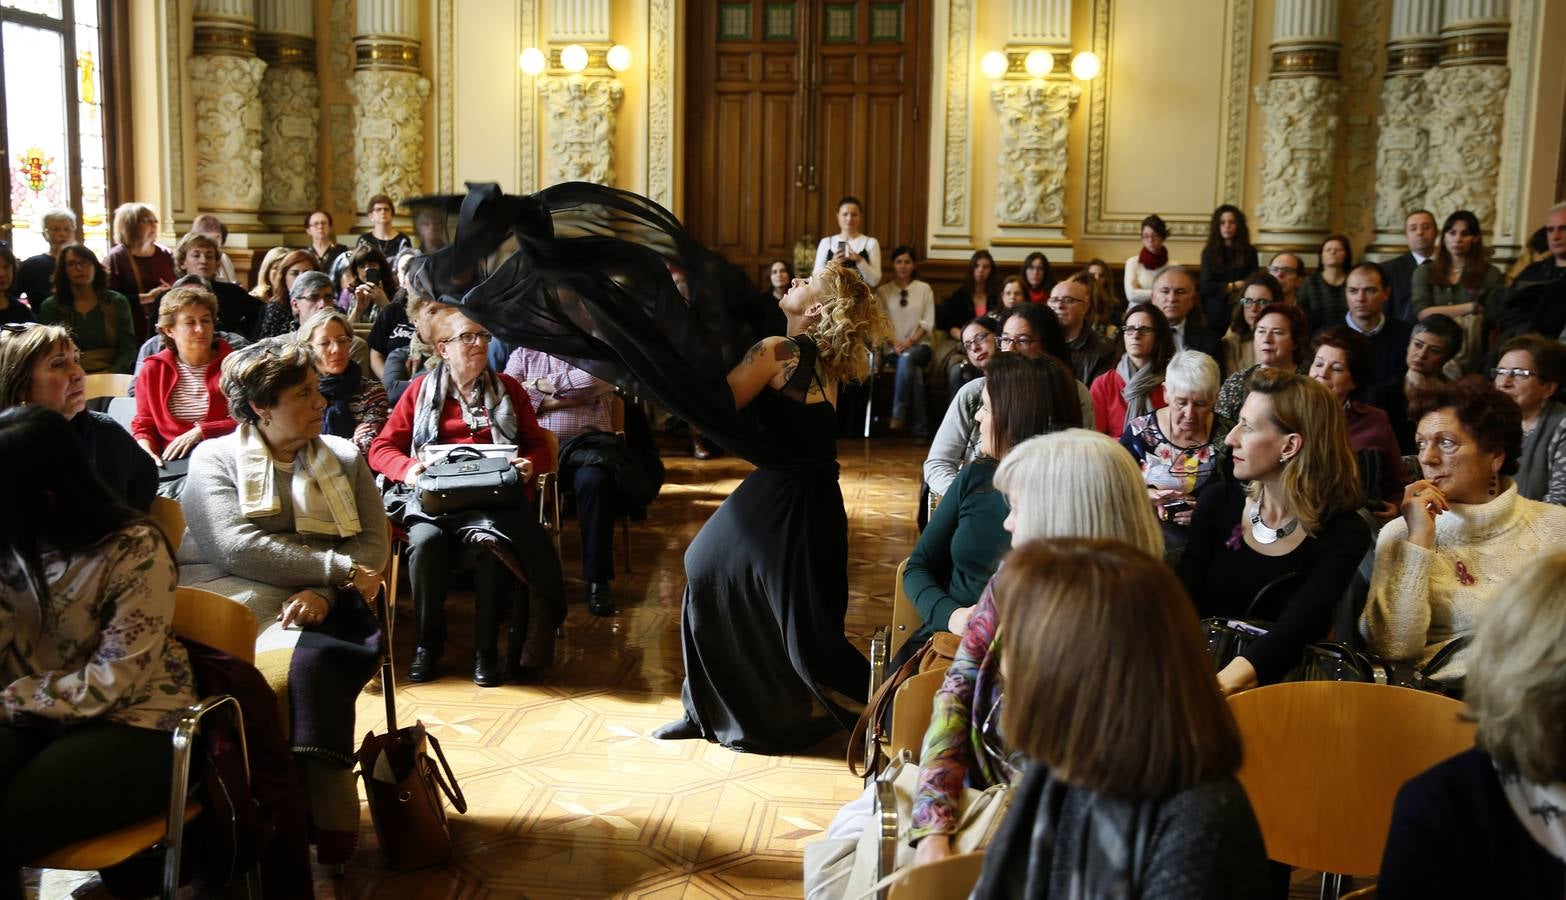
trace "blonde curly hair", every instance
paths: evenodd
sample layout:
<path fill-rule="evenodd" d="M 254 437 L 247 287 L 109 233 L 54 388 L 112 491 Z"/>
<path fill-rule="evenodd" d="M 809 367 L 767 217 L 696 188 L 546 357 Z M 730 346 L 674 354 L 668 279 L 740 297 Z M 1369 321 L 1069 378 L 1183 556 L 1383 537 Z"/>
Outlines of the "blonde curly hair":
<path fill-rule="evenodd" d="M 834 381 L 863 381 L 869 375 L 869 351 L 891 340 L 892 330 L 883 305 L 856 271 L 830 262 L 811 277 L 818 285 L 821 313 L 805 332 L 817 346 L 819 366 L 826 377 Z"/>

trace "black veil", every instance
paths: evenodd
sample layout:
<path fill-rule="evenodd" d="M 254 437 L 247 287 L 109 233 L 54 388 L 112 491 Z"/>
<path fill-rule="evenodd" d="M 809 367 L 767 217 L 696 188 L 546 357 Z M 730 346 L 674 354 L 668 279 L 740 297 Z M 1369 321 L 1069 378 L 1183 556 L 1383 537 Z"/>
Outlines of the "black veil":
<path fill-rule="evenodd" d="M 468 194 L 429 196 L 406 201 L 413 210 L 433 209 L 446 216 L 451 244 L 419 260 L 410 276 L 424 294 L 456 305 L 507 343 L 546 352 L 671 410 L 730 452 L 758 465 L 788 467 L 792 464 L 752 416 L 737 410 L 725 376 L 759 337 L 763 314 L 755 287 L 739 269 L 691 238 L 672 214 L 643 196 L 590 183 L 560 184 L 528 196 L 504 195 L 496 184 L 468 184 Z M 683 275 L 689 299 L 675 283 Z"/>

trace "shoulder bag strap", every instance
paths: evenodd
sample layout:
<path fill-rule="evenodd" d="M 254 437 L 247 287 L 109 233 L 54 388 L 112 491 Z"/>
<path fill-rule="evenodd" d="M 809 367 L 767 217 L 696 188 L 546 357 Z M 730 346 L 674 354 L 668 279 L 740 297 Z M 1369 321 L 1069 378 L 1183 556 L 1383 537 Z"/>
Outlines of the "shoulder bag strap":
<path fill-rule="evenodd" d="M 426 731 L 425 736 L 434 752 L 434 756 L 440 762 L 440 768 L 431 767 L 431 773 L 447 797 L 459 813 L 467 813 L 467 804 L 464 795 L 444 755 L 437 738 Z M 441 770 L 444 770 L 445 778 L 441 778 Z"/>

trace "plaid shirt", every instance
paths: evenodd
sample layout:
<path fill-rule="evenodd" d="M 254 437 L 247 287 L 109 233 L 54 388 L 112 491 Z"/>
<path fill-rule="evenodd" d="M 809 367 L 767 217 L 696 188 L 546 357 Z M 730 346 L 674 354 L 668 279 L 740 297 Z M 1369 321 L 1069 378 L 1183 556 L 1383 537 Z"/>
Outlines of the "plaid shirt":
<path fill-rule="evenodd" d="M 539 425 L 553 432 L 562 442 L 590 430 L 611 431 L 611 400 L 614 389 L 612 385 L 562 361 L 539 351 L 523 348 L 512 352 L 504 371 L 522 384 L 533 406 Z M 581 400 L 585 402 L 543 412 L 538 408 L 549 395 L 537 390 L 537 381 L 542 378 L 551 379 L 556 387 L 553 396 L 557 399 L 569 401 Z"/>

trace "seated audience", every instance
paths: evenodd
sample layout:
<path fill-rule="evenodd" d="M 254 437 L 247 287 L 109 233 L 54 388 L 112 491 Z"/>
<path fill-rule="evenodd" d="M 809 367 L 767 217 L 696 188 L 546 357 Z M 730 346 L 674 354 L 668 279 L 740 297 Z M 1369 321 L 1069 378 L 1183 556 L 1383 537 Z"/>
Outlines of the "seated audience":
<path fill-rule="evenodd" d="M 260 628 L 257 663 L 287 704 L 292 754 L 311 802 L 311 820 L 321 863 L 342 862 L 351 854 L 358 834 L 359 804 L 352 763 L 359 735 L 354 731 L 355 698 L 379 666 L 379 636 L 366 602 L 375 600 L 390 546 L 384 513 L 371 471 L 351 442 L 321 432 L 323 402 L 309 349 L 291 339 L 271 338 L 234 352 L 223 363 L 221 387 L 238 428 L 195 448 L 182 498 L 189 534 L 179 550 L 180 582 L 226 596 L 255 612 Z M 268 652 L 292 646 L 286 665 L 268 665 Z"/>
<path fill-rule="evenodd" d="M 1566 506 L 1566 405 L 1556 399 L 1557 390 L 1566 379 L 1566 347 L 1559 342 L 1536 335 L 1525 335 L 1510 340 L 1501 347 L 1498 365 L 1491 373 L 1495 386 L 1514 400 L 1520 408 L 1523 433 L 1523 441 L 1515 479 L 1520 497 Z"/>
<path fill-rule="evenodd" d="M 176 247 L 175 258 L 182 274 L 198 276 L 217 302 L 217 325 L 225 331 L 237 333 L 249 340 L 253 338 L 260 321 L 262 305 L 236 284 L 218 279 L 219 246 L 212 238 L 198 231 L 191 231 L 182 238 Z"/>
<path fill-rule="evenodd" d="M 1001 299 L 1000 308 L 996 313 L 1003 316 L 1005 311 L 1009 310 L 1026 301 L 1026 284 L 1020 276 L 1010 276 L 1002 282 L 1000 295 Z"/>
<path fill-rule="evenodd" d="M 350 441 L 362 453 L 366 453 L 388 418 L 389 402 L 383 385 L 363 371 L 352 358 L 352 328 L 345 315 L 333 307 L 314 312 L 298 331 L 296 339 L 310 350 L 318 379 L 317 386 L 326 402 L 321 429 L 322 433 Z"/>
<path fill-rule="evenodd" d="M 1216 208 L 1210 221 L 1208 238 L 1201 254 L 1200 279 L 1201 300 L 1207 321 L 1215 326 L 1230 320 L 1237 299 L 1259 266 L 1258 254 L 1251 242 L 1246 217 L 1238 207 L 1231 204 L 1223 204 Z"/>
<path fill-rule="evenodd" d="M 392 297 L 391 301 L 377 316 L 368 336 L 369 357 L 371 370 L 376 378 L 384 378 L 388 357 L 396 350 L 406 348 L 416 332 L 411 316 L 415 288 L 411 285 L 405 285 Z"/>
<path fill-rule="evenodd" d="M 888 361 L 895 366 L 893 403 L 889 428 L 894 434 L 907 429 L 917 438 L 928 436 L 928 394 L 924 379 L 924 372 L 932 357 L 931 336 L 934 327 L 935 311 L 933 291 L 928 284 L 915 278 L 915 261 L 912 247 L 904 245 L 896 248 L 892 253 L 893 278 L 880 284 L 875 292 L 892 326 L 892 341 L 888 349 Z"/>
<path fill-rule="evenodd" d="M 1113 440 L 1092 431 L 1073 429 L 1028 439 L 1011 450 L 995 472 L 994 481 L 1011 512 L 1005 523 L 1015 545 L 1070 537 L 1123 541 L 1156 558 L 1162 554 L 1162 537 L 1134 463 Z M 916 863 L 934 862 L 951 854 L 950 836 L 955 832 L 961 814 L 956 804 L 965 786 L 981 788 L 1014 780 L 1007 747 L 993 738 L 1002 696 L 1002 644 L 996 640 L 1000 603 L 991 580 L 970 617 L 957 654 L 937 694 L 921 752 L 921 767 L 907 840 L 916 846 Z M 1025 595 L 1011 595 L 1035 609 Z M 1156 595 L 1167 602 L 1167 590 Z"/>
<path fill-rule="evenodd" d="M 967 323 L 959 330 L 961 354 L 954 355 L 947 370 L 949 393 L 954 399 L 962 386 L 982 376 L 988 362 L 997 353 L 997 341 L 1001 326 L 996 320 L 988 316 L 980 316 Z"/>
<path fill-rule="evenodd" d="M 982 403 L 976 414 L 980 432 L 979 457 L 961 469 L 909 557 L 903 582 L 906 594 L 920 614 L 922 624 L 889 668 L 896 669 L 938 630 L 962 634 L 983 589 L 1010 543 L 1002 524 L 1011 510 L 993 484 L 995 469 L 1012 447 L 1031 437 L 1060 429 L 1063 418 L 1055 413 L 1056 408 L 1070 409 L 1076 402 L 1069 375 L 1051 358 L 1031 358 L 1016 354 L 1003 354 L 993 362 L 986 374 Z"/>
<path fill-rule="evenodd" d="M 1300 305 L 1298 293 L 1304 277 L 1304 268 L 1302 259 L 1295 253 L 1284 251 L 1274 255 L 1265 271 L 1277 280 L 1283 292 L 1281 302 L 1292 305 Z"/>
<path fill-rule="evenodd" d="M 1319 331 L 1312 343 L 1309 376 L 1326 386 L 1343 409 L 1351 445 L 1357 455 L 1373 454 L 1378 460 L 1378 477 L 1374 485 L 1365 485 L 1368 494 L 1367 505 L 1379 520 L 1388 521 L 1396 515 L 1404 487 L 1408 482 L 1400 452 L 1388 418 L 1384 412 L 1357 399 L 1370 376 L 1372 350 L 1368 340 L 1346 326 L 1338 325 Z"/>
<path fill-rule="evenodd" d="M 1407 371 L 1400 377 L 1382 383 L 1371 392 L 1368 402 L 1386 412 L 1401 453 L 1406 457 L 1414 454 L 1414 425 L 1408 418 L 1408 405 L 1415 393 L 1428 385 L 1447 381 L 1443 369 L 1461 347 L 1464 335 L 1456 322 L 1444 315 L 1433 315 L 1420 320 L 1414 324 L 1405 357 Z"/>
<path fill-rule="evenodd" d="M 112 235 L 115 243 L 103 261 L 109 273 L 108 287 L 132 301 L 132 314 L 138 340 L 143 340 L 156 334 L 159 302 L 162 294 L 170 289 L 177 277 L 174 254 L 157 242 L 159 220 L 156 210 L 144 203 L 130 202 L 119 205 L 114 211 Z"/>
<path fill-rule="evenodd" d="M 445 213 L 432 207 L 421 207 L 414 216 L 414 225 L 418 254 L 429 254 L 446 246 L 448 242 L 446 228 Z"/>
<path fill-rule="evenodd" d="M 1437 223 L 1435 217 L 1428 211 L 1420 209 L 1409 212 L 1405 217 L 1405 239 L 1409 251 L 1382 263 L 1388 279 L 1389 299 L 1387 310 L 1394 317 L 1412 324 L 1416 319 L 1411 309 L 1412 280 L 1415 270 L 1425 265 L 1434 253 L 1437 233 Z"/>
<path fill-rule="evenodd" d="M 1159 215 L 1148 215 L 1142 222 L 1140 231 L 1141 247 L 1138 255 L 1126 260 L 1124 272 L 1124 290 L 1127 303 L 1132 306 L 1153 301 L 1152 291 L 1156 274 L 1167 266 L 1174 264 L 1165 245 L 1169 232 L 1167 226 Z"/>
<path fill-rule="evenodd" d="M 70 330 L 82 354 L 81 365 L 87 373 L 112 373 L 129 374 L 132 370 L 138 345 L 129 301 L 122 295 L 107 288 L 107 273 L 92 250 L 81 244 L 71 244 L 61 250 L 55 274 L 54 294 L 42 301 L 37 313 L 39 322 L 60 324 Z"/>
<path fill-rule="evenodd" d="M 1215 406 L 1218 417 L 1231 423 L 1236 420 L 1247 396 L 1249 379 L 1262 366 L 1293 373 L 1304 366 L 1308 352 L 1308 327 L 1304 311 L 1294 304 L 1269 303 L 1260 308 L 1250 342 L 1256 361 L 1247 369 L 1233 373 L 1222 383 Z"/>
<path fill-rule="evenodd" d="M 975 318 L 993 314 L 999 295 L 998 280 L 995 276 L 995 266 L 993 257 L 988 250 L 980 249 L 973 253 L 962 285 L 937 307 L 936 318 L 936 329 L 956 340 L 961 340 L 963 327 Z"/>
<path fill-rule="evenodd" d="M 15 280 L 8 289 L 0 288 L 0 294 L 10 294 L 11 299 L 24 295 L 31 306 L 36 307 L 53 292 L 56 263 L 59 253 L 65 246 L 80 242 L 77 233 L 77 216 L 69 208 L 54 208 L 45 211 L 40 218 L 40 229 L 48 242 L 48 251 L 29 257 L 18 266 L 13 255 L 10 259 Z M 8 256 L 11 252 L 8 247 L 3 253 Z M 6 300 L 0 297 L 0 304 Z"/>
<path fill-rule="evenodd" d="M 1545 301 L 1559 291 L 1551 291 L 1566 275 L 1566 203 L 1558 203 L 1548 211 L 1544 232 L 1546 255 L 1519 272 L 1507 291 L 1505 306 L 1496 317 L 1504 337 L 1509 337 L 1528 332 L 1540 333 L 1547 337 L 1558 338 L 1562 329 L 1558 323 L 1552 329 L 1544 324 L 1547 318 L 1559 323 L 1559 313 L 1550 316 Z"/>
<path fill-rule="evenodd" d="M 1174 562 L 1183 548 L 1198 494 L 1221 477 L 1220 465 L 1226 452 L 1223 440 L 1228 428 L 1213 412 L 1218 389 L 1218 367 L 1208 355 L 1188 350 L 1174 354 L 1167 366 L 1163 388 L 1167 405 L 1130 421 L 1119 440 L 1138 462 L 1152 507 L 1162 525 L 1166 558 Z"/>
<path fill-rule="evenodd" d="M 565 613 L 560 561 L 533 505 L 535 474 L 554 468 L 547 437 L 537 423 L 525 390 L 511 376 L 490 371 L 487 364 L 488 333 L 453 306 L 434 311 L 429 327 L 439 359 L 434 369 L 413 378 L 369 452 L 370 465 L 391 483 L 406 486 L 387 495 L 390 509 L 408 533 L 410 579 L 415 610 L 414 651 L 409 679 L 421 683 L 437 679 L 446 636 L 445 602 L 451 575 L 464 555 L 472 557 L 475 574 L 475 658 L 472 678 L 480 687 L 497 687 L 552 664 L 555 629 Z M 475 510 L 464 514 L 432 515 L 422 512 L 415 491 L 420 475 L 430 463 L 425 450 L 437 444 L 513 444 L 513 460 L 531 501 L 517 508 Z M 502 670 L 498 655 L 499 624 L 509 611 L 512 617 L 506 670 Z M 470 537 L 474 515 L 482 518 L 484 539 Z M 506 537 L 504 544 L 494 539 L 495 532 Z M 526 585 L 519 582 L 518 572 L 526 574 Z"/>
<path fill-rule="evenodd" d="M 1412 325 L 1383 313 L 1389 296 L 1385 275 L 1378 263 L 1362 262 L 1351 269 L 1346 282 L 1346 298 L 1349 310 L 1342 323 L 1370 339 L 1373 353 L 1372 383 L 1383 383 L 1398 377 L 1404 373 L 1407 348 L 1412 332 Z"/>
<path fill-rule="evenodd" d="M 302 323 L 308 321 L 319 312 L 337 309 L 335 303 L 336 293 L 332 288 L 328 277 L 317 271 L 310 271 L 299 274 L 289 291 L 289 303 L 293 318 Z M 368 343 L 351 331 L 350 357 L 365 375 L 370 375 L 372 356 Z"/>
<path fill-rule="evenodd" d="M 65 328 L 49 325 L 0 328 L 0 409 L 29 404 L 47 407 L 67 419 L 80 441 L 88 464 L 119 501 L 142 511 L 150 508 L 158 483 L 156 467 L 122 426 L 107 414 L 86 409 L 85 378 L 79 351 Z"/>
<path fill-rule="evenodd" d="M 1162 312 L 1152 304 L 1143 303 L 1130 306 L 1121 330 L 1124 353 L 1114 367 L 1097 378 L 1092 384 L 1093 417 L 1098 430 L 1113 438 L 1118 438 L 1130 423 L 1164 405 L 1165 399 L 1162 385 L 1167 364 L 1176 351 L 1168 323 Z"/>
<path fill-rule="evenodd" d="M 296 318 L 292 303 L 294 286 L 300 276 L 306 273 L 319 271 L 314 254 L 307 250 L 292 250 L 285 253 L 266 276 L 268 287 L 266 301 L 258 327 L 258 337 L 262 338 L 286 335 L 296 330 L 305 320 Z"/>
<path fill-rule="evenodd" d="M 382 375 L 382 382 L 386 389 L 391 403 L 395 406 L 413 379 L 423 372 L 432 370 L 441 362 L 432 334 L 430 317 L 442 308 L 442 304 L 411 293 L 406 300 L 406 313 L 408 328 L 413 334 L 408 340 L 388 353 Z"/>
<path fill-rule="evenodd" d="M 1159 271 L 1154 278 L 1152 303 L 1164 313 L 1172 333 L 1176 351 L 1190 349 L 1206 353 L 1221 362 L 1221 336 L 1204 328 L 1192 313 L 1198 311 L 1197 283 L 1192 271 L 1177 265 L 1170 265 Z"/>
<path fill-rule="evenodd" d="M 1300 662 L 1306 644 L 1326 637 L 1334 609 L 1371 544 L 1369 529 L 1357 512 L 1362 496 L 1346 427 L 1337 401 L 1326 388 L 1305 376 L 1264 367 L 1255 372 L 1237 423 L 1226 438 L 1233 462 L 1234 479 L 1214 486 L 1200 495 L 1179 570 L 1181 580 L 1202 616 L 1256 618 L 1271 623 L 1268 630 L 1218 672 L 1219 688 L 1226 694 L 1280 680 Z"/>
<path fill-rule="evenodd" d="M 1298 303 L 1304 309 L 1313 331 L 1334 325 L 1342 321 L 1348 309 L 1345 292 L 1347 274 L 1354 264 L 1352 248 L 1347 237 L 1341 234 L 1333 234 L 1325 238 L 1318 250 L 1319 269 L 1305 278 L 1298 291 Z"/>
<path fill-rule="evenodd" d="M 231 284 L 237 284 L 236 271 L 232 261 L 222 248 L 226 243 L 228 232 L 226 225 L 222 223 L 216 215 L 209 213 L 201 213 L 192 220 L 190 232 L 203 234 L 211 239 L 217 247 L 218 263 L 215 275 L 211 279 L 212 281 Z"/>
<path fill-rule="evenodd" d="M 1257 323 L 1264 308 L 1270 304 L 1282 304 L 1281 288 L 1276 279 L 1263 270 L 1250 275 L 1242 284 L 1239 297 L 1230 320 L 1229 329 L 1223 337 L 1223 370 L 1232 373 L 1244 372 L 1258 363 L 1255 352 L 1254 335 Z"/>
<path fill-rule="evenodd" d="M 1269 880 L 1266 850 L 1245 790 L 1235 778 L 1243 753 L 1237 724 L 1211 682 L 1210 667 L 1188 600 L 1169 590 L 1168 570 L 1142 549 L 1111 541 L 1062 540 L 1018 545 L 996 578 L 996 600 L 1008 650 L 1007 685 L 999 732 L 1027 761 L 1004 820 L 987 851 L 973 898 L 1180 897 L 1265 897 Z"/>
<path fill-rule="evenodd" d="M 1024 288 L 1024 301 L 1040 304 L 1045 303 L 1055 282 L 1047 256 L 1041 252 L 1035 251 L 1026 256 L 1020 273 Z"/>
<path fill-rule="evenodd" d="M 1126 308 L 1126 303 L 1118 296 L 1112 279 L 1109 265 L 1101 259 L 1095 258 L 1087 263 L 1083 270 L 1092 277 L 1094 286 L 1093 290 L 1094 304 L 1092 320 L 1094 328 L 1105 336 L 1113 339 L 1116 329 L 1121 322 Z"/>
<path fill-rule="evenodd" d="M 137 374 L 136 410 L 129 432 L 160 468 L 168 461 L 183 458 L 203 439 L 229 434 L 236 427 L 223 392 L 219 387 L 222 361 L 231 351 L 229 343 L 216 337 L 217 300 L 201 288 L 181 287 L 163 294 L 157 321 L 165 349 L 147 358 Z"/>
<path fill-rule="evenodd" d="M 616 515 L 628 512 L 614 469 L 605 464 L 604 454 L 623 452 L 624 444 L 613 438 L 612 409 L 615 386 L 565 362 L 536 350 L 520 348 L 511 353 L 504 372 L 522 385 L 540 426 L 561 440 L 560 465 L 563 487 L 569 487 L 576 499 L 577 515 L 582 537 L 582 579 L 588 584 L 588 611 L 595 616 L 611 616 L 616 614 L 611 585 L 614 574 L 614 528 Z M 600 444 L 595 454 L 602 462 L 570 465 L 570 481 L 564 481 L 569 459 L 592 445 L 574 440 L 590 433 L 611 438 L 608 447 Z"/>
<path fill-rule="evenodd" d="M 778 305 L 791 286 L 794 276 L 792 266 L 787 260 L 778 257 L 768 264 L 767 286 L 758 293 L 754 306 L 754 315 L 753 327 L 758 337 L 765 336 L 783 336 L 787 329 L 785 316 Z M 380 328 L 380 322 L 400 301 L 394 296 L 392 303 L 377 319 L 376 328 Z M 405 292 L 409 283 L 404 279 L 403 283 Z M 406 316 L 402 321 L 406 325 Z"/>
<path fill-rule="evenodd" d="M 382 275 L 390 276 L 386 263 L 404 249 L 413 246 L 409 236 L 397 230 L 393 223 L 395 204 L 389 195 L 380 192 L 369 199 L 366 212 L 372 226 L 370 232 L 359 235 L 354 251 L 356 264 L 361 258 L 358 253 L 360 247 L 370 247 L 380 258 Z M 394 285 L 383 285 L 387 296 L 394 291 Z M 363 279 L 369 281 L 378 281 L 378 279 Z"/>
<path fill-rule="evenodd" d="M 25 323 L 34 321 L 34 312 L 28 304 L 21 301 L 14 290 L 14 277 L 17 270 L 17 261 L 8 244 L 0 241 L 0 324 Z"/>
<path fill-rule="evenodd" d="M 336 259 L 347 252 L 348 247 L 336 241 L 333 218 L 330 212 L 323 209 L 315 209 L 307 217 L 306 231 L 311 241 L 306 249 L 314 256 L 318 271 L 327 272 L 331 270 Z"/>
<path fill-rule="evenodd" d="M 1002 352 L 1017 352 L 1030 357 L 1048 356 L 1059 362 L 1064 370 L 1070 373 L 1070 353 L 1057 317 L 1046 304 L 1026 303 L 1004 315 L 997 345 Z M 1072 378 L 1079 403 L 1078 413 L 1072 416 L 1068 424 L 1073 427 L 1093 427 L 1093 400 L 1087 386 Z"/>
<path fill-rule="evenodd" d="M 59 414 L 40 404 L 0 410 L 0 467 L 10 473 L 29 473 L 6 487 L 7 508 L 28 514 L 0 516 L 0 651 L 5 659 L 0 717 L 0 896 L 24 898 L 20 867 L 69 844 L 165 814 L 169 801 L 173 730 L 183 709 L 198 700 L 187 652 L 171 632 L 175 606 L 175 569 L 166 540 L 156 527 L 123 504 L 94 476 L 79 439 Z"/>
<path fill-rule="evenodd" d="M 1450 214 L 1443 224 L 1441 238 L 1430 264 L 1415 271 L 1412 282 L 1411 309 L 1417 319 L 1436 314 L 1446 315 L 1457 321 L 1465 333 L 1464 346 L 1453 362 L 1461 373 L 1473 372 L 1481 363 L 1488 348 L 1483 339 L 1486 315 L 1500 315 L 1505 285 L 1501 272 L 1491 265 L 1477 217 L 1467 209 Z"/>
<path fill-rule="evenodd" d="M 272 281 L 278 264 L 292 251 L 283 245 L 269 248 L 253 271 L 254 286 L 249 291 L 250 295 L 265 304 L 270 304 L 276 297 Z M 267 309 L 263 308 L 263 317 Z M 260 335 L 264 337 L 273 335 Z"/>
<path fill-rule="evenodd" d="M 338 300 L 338 307 L 347 313 L 353 322 L 367 321 L 388 305 L 390 297 L 394 294 L 393 275 L 388 262 L 373 243 L 364 242 L 367 235 L 361 235 L 361 239 L 352 252 L 343 256 L 347 263 L 341 280 L 345 285 Z"/>
<path fill-rule="evenodd" d="M 1566 654 L 1566 604 L 1561 603 L 1560 588 L 1566 581 L 1566 554 L 1555 553 L 1523 563 L 1518 574 L 1501 586 L 1477 630 L 1467 676 L 1466 715 L 1476 723 L 1476 746 L 1431 768 L 1402 786 L 1394 807 L 1377 885 L 1377 896 L 1391 900 L 1437 897 L 1566 897 L 1566 751 Z"/>
<path fill-rule="evenodd" d="M 1082 272 L 1056 284 L 1051 289 L 1048 305 L 1055 313 L 1065 337 L 1070 354 L 1069 358 L 1076 380 L 1088 385 L 1115 364 L 1115 344 L 1098 334 L 1089 320 L 1093 310 L 1092 276 Z"/>
<path fill-rule="evenodd" d="M 1529 560 L 1566 546 L 1566 508 L 1522 498 L 1510 476 L 1517 472 L 1522 440 L 1521 416 L 1517 405 L 1492 385 L 1476 377 L 1430 387 L 1411 401 L 1410 410 L 1418 422 L 1416 440 L 1423 477 L 1406 487 L 1401 516 L 1380 530 L 1368 600 L 1359 625 L 1372 650 L 1391 660 L 1413 660 L 1422 668 L 1451 640 L 1470 635 L 1502 585 Z M 1460 684 L 1467 667 L 1467 649 L 1452 654 L 1432 677 L 1446 684 Z"/>

